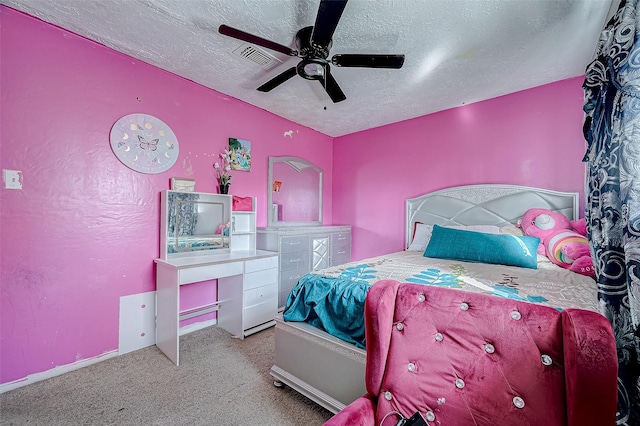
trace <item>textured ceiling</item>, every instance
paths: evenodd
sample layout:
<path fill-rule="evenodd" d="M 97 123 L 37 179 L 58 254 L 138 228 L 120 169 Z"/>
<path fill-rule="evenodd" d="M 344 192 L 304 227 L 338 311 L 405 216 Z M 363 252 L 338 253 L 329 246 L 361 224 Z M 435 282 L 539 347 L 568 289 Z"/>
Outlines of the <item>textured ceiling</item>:
<path fill-rule="evenodd" d="M 296 76 L 268 93 L 256 91 L 257 87 L 298 62 L 298 58 L 267 51 L 284 62 L 269 70 L 231 53 L 244 42 L 218 34 L 218 25 L 225 24 L 293 48 L 295 32 L 314 23 L 320 0 L 0 0 L 4 4 L 81 35 L 119 51 L 333 137 L 371 128 L 581 75 L 592 58 L 600 33 L 613 5 L 611 0 L 551 1 L 533 0 L 350 0 L 335 31 L 330 56 L 340 53 L 403 53 L 406 59 L 402 70 L 332 67 L 332 73 L 347 97 L 343 102 L 333 104 L 319 83 Z"/>

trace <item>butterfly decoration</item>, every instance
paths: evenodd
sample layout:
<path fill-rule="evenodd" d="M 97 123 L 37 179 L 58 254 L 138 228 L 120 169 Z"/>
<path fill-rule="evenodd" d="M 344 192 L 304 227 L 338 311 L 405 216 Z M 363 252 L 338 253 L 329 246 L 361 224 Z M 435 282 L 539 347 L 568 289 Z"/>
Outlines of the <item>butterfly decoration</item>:
<path fill-rule="evenodd" d="M 153 174 L 164 172 L 173 166 L 179 156 L 179 144 L 175 135 L 166 123 L 155 117 L 145 114 L 130 114 L 122 117 L 116 121 L 112 127 L 109 137 L 112 150 L 114 154 L 124 165 L 137 172 Z"/>
<path fill-rule="evenodd" d="M 148 142 L 146 140 L 143 136 L 139 135 L 138 134 L 138 139 L 140 144 L 140 148 L 143 149 L 148 149 L 151 151 L 156 151 L 157 149 L 157 145 L 159 141 L 159 139 L 154 139 Z"/>

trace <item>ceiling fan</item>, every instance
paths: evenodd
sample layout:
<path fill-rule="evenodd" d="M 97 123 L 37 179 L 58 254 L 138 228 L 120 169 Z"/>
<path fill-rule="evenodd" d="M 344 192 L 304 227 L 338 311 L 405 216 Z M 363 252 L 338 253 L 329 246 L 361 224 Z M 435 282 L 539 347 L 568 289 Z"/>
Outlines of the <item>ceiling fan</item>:
<path fill-rule="evenodd" d="M 224 35 L 273 50 L 287 55 L 301 58 L 300 62 L 294 67 L 288 69 L 256 89 L 267 93 L 297 74 L 306 79 L 319 81 L 331 99 L 335 104 L 347 98 L 330 72 L 330 64 L 339 67 L 385 68 L 398 69 L 402 67 L 404 62 L 404 55 L 376 54 L 337 54 L 328 59 L 330 50 L 332 46 L 332 37 L 348 0 L 321 0 L 314 25 L 302 28 L 296 33 L 295 43 L 298 50 L 293 50 L 286 46 L 225 25 L 219 26 L 219 32 Z"/>

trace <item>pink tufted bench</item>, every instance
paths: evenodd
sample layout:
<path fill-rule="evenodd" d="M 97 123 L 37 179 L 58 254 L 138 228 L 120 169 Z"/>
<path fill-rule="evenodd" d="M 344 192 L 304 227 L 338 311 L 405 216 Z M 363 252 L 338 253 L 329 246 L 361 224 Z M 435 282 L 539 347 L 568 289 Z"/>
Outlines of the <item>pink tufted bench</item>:
<path fill-rule="evenodd" d="M 377 283 L 369 290 L 365 306 L 366 336 L 366 395 L 359 398 L 329 420 L 325 425 L 393 425 L 419 411 L 428 425 L 536 425 L 614 425 L 616 411 L 617 359 L 615 342 L 609 321 L 600 314 L 580 309 L 566 309 L 561 312 L 549 307 L 476 293 L 386 280 Z"/>

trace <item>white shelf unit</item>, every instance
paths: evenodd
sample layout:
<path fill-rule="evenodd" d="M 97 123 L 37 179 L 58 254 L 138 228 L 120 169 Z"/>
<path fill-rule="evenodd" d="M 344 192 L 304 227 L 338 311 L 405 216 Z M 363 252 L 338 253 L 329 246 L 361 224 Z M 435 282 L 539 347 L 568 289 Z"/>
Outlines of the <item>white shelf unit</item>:
<path fill-rule="evenodd" d="M 256 210 L 257 202 L 256 197 L 252 197 L 252 211 L 232 211 L 231 224 L 231 250 L 256 250 Z"/>

